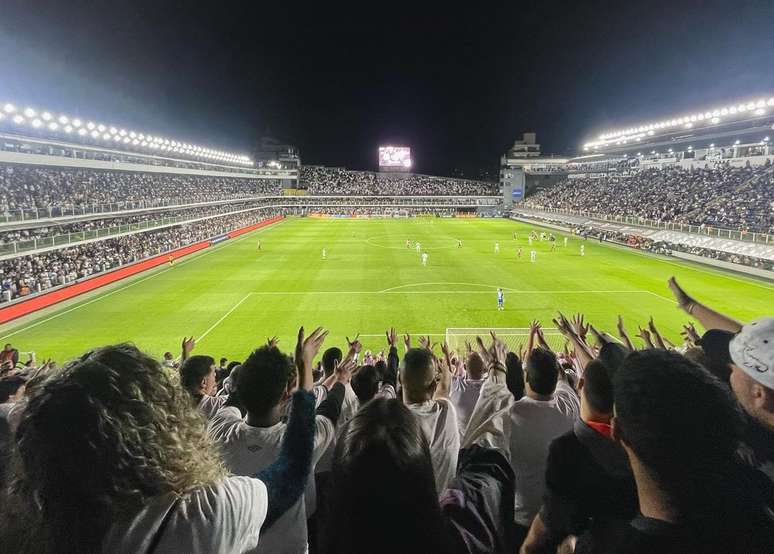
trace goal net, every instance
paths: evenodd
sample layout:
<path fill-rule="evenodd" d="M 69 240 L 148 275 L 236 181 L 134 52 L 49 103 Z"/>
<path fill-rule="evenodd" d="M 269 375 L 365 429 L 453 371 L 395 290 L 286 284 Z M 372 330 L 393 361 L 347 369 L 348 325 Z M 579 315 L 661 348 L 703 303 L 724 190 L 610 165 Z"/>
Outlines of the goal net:
<path fill-rule="evenodd" d="M 488 347 L 491 343 L 490 331 L 494 331 L 499 339 L 503 341 L 509 350 L 518 354 L 520 349 L 526 347 L 529 336 L 529 328 L 446 328 L 446 341 L 451 349 L 461 355 L 466 352 L 466 342 L 470 343 L 472 347 L 476 349 L 476 337 L 480 336 L 483 340 Z M 554 352 L 559 352 L 565 347 L 566 338 L 555 328 L 543 328 L 543 334 L 546 342 Z"/>

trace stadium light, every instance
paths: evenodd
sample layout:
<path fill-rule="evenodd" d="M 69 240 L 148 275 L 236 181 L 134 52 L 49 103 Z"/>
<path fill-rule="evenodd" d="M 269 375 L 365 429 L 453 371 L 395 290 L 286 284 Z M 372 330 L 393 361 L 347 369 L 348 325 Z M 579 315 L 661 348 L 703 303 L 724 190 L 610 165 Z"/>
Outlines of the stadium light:
<path fill-rule="evenodd" d="M 718 117 L 714 117 L 711 119 L 711 123 L 716 124 L 720 123 L 721 119 Z"/>
<path fill-rule="evenodd" d="M 52 121 L 53 122 L 49 123 L 48 128 L 53 131 L 55 131 L 58 129 L 58 125 L 57 123 Z"/>
<path fill-rule="evenodd" d="M 76 118 L 77 119 L 73 119 L 71 123 L 72 123 L 73 127 L 77 128 L 81 126 L 81 120 Z"/>
<path fill-rule="evenodd" d="M 97 139 L 99 136 L 99 131 L 95 129 L 91 133 L 92 138 L 93 138 Z"/>
<path fill-rule="evenodd" d="M 763 141 L 766 142 L 770 141 L 769 140 L 769 137 L 767 136 L 765 137 L 764 137 Z"/>
<path fill-rule="evenodd" d="M 42 119 L 46 121 L 50 121 L 52 119 L 52 115 L 48 112 L 44 111 L 41 115 Z"/>
<path fill-rule="evenodd" d="M 740 144 L 740 140 L 737 139 L 734 143 L 734 145 L 738 145 Z"/>
<path fill-rule="evenodd" d="M 63 125 L 65 125 L 69 123 L 69 120 L 67 116 L 63 115 L 61 115 L 58 119 L 59 123 Z"/>
<path fill-rule="evenodd" d="M 13 113 L 17 110 L 16 109 L 14 105 L 9 103 L 6 103 L 3 108 L 4 112 L 9 114 Z"/>
<path fill-rule="evenodd" d="M 16 115 L 15 115 L 13 119 L 14 123 L 18 124 L 20 125 L 25 123 L 25 119 L 20 115 L 18 114 Z"/>
<path fill-rule="evenodd" d="M 31 118 L 36 116 L 36 111 L 31 108 L 27 107 L 23 112 L 26 117 Z"/>
<path fill-rule="evenodd" d="M 101 133 L 104 133 L 106 130 L 106 126 L 102 124 L 100 124 L 97 126 L 97 130 Z"/>
<path fill-rule="evenodd" d="M 38 128 L 42 126 L 42 121 L 39 119 L 35 118 L 31 123 L 31 124 L 34 128 Z"/>
<path fill-rule="evenodd" d="M 87 130 L 85 128 L 82 128 L 78 129 L 78 135 L 83 136 L 84 136 L 87 134 Z"/>

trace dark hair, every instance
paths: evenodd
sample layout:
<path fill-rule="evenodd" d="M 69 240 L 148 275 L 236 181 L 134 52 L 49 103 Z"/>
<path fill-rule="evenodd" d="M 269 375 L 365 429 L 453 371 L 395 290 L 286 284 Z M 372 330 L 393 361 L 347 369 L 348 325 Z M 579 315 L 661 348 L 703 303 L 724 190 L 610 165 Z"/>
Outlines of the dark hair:
<path fill-rule="evenodd" d="M 526 362 L 526 381 L 535 393 L 543 395 L 551 395 L 555 390 L 558 378 L 558 372 L 559 370 L 556 356 L 550 351 L 541 347 L 537 347 L 532 350 Z"/>
<path fill-rule="evenodd" d="M 7 376 L 0 379 L 0 403 L 5 403 L 12 395 L 16 394 L 20 387 L 26 384 L 27 378 L 21 375 L 15 375 L 13 376 Z"/>
<path fill-rule="evenodd" d="M 517 355 L 512 352 L 508 352 L 506 356 L 506 386 L 513 396 L 514 400 L 520 400 L 524 395 L 524 374 L 521 361 Z"/>
<path fill-rule="evenodd" d="M 384 380 L 387 374 L 388 368 L 386 362 L 383 360 L 379 360 L 373 365 L 376 371 L 380 381 Z"/>
<path fill-rule="evenodd" d="M 483 359 L 479 353 L 473 352 L 467 357 L 466 364 L 466 369 L 469 374 L 474 374 L 480 378 L 486 373 L 487 369 Z"/>
<path fill-rule="evenodd" d="M 765 514 L 766 501 L 770 499 L 771 483 L 758 472 L 737 460 L 736 452 L 743 423 L 742 415 L 728 388 L 703 368 L 676 353 L 658 349 L 630 353 L 614 377 L 616 433 L 660 484 L 699 543 L 717 545 L 717 551 L 754 552 L 772 551 L 774 544 L 770 521 Z"/>
<path fill-rule="evenodd" d="M 294 368 L 291 359 L 277 348 L 266 345 L 259 348 L 253 352 L 241 366 L 236 383 L 241 401 L 248 412 L 258 415 L 264 415 L 278 404 L 287 388 L 291 378 L 295 376 Z"/>
<path fill-rule="evenodd" d="M 237 366 L 241 365 L 241 362 L 237 361 L 230 361 L 226 367 L 227 373 L 227 375 L 230 375 L 231 371 Z"/>
<path fill-rule="evenodd" d="M 209 373 L 216 360 L 210 356 L 202 355 L 195 355 L 184 361 L 179 370 L 181 386 L 193 394 L 198 394 L 201 382 Z"/>
<path fill-rule="evenodd" d="M 620 344 L 611 342 L 603 343 L 598 355 L 598 360 L 608 369 L 608 375 L 611 381 L 613 376 L 618 370 L 626 357 L 630 352 L 627 348 Z"/>
<path fill-rule="evenodd" d="M 228 361 L 228 359 L 224 357 L 221 357 L 219 361 L 219 365 L 222 365 L 223 363 Z"/>
<path fill-rule="evenodd" d="M 591 409 L 601 414 L 612 414 L 614 401 L 613 390 L 613 386 L 608 372 L 608 368 L 599 360 L 593 360 L 585 368 L 583 374 L 583 394 Z"/>
<path fill-rule="evenodd" d="M 336 362 L 340 362 L 343 358 L 342 350 L 337 347 L 331 347 L 326 350 L 323 354 L 322 359 L 322 365 L 325 376 L 330 376 L 333 372 L 335 368 Z"/>
<path fill-rule="evenodd" d="M 431 352 L 424 348 L 410 348 L 406 353 L 403 360 L 404 366 L 402 376 L 402 384 L 404 388 L 410 394 L 417 394 L 428 389 L 433 383 L 435 370 L 433 362 L 433 357 Z"/>
<path fill-rule="evenodd" d="M 331 480 L 331 514 L 346 514 L 347 518 L 336 518 L 341 524 L 329 527 L 328 551 L 340 554 L 352 554 L 366 551 L 376 554 L 402 552 L 446 552 L 444 541 L 445 530 L 443 524 L 435 484 L 433 468 L 427 441 L 416 419 L 402 403 L 396 400 L 378 398 L 364 405 L 344 427 L 336 443 Z M 384 533 L 385 522 L 389 522 L 390 532 Z"/>
<path fill-rule="evenodd" d="M 375 396 L 378 391 L 380 376 L 378 372 L 374 366 L 364 365 L 359 368 L 356 373 L 352 376 L 351 385 L 361 405 L 371 400 Z"/>

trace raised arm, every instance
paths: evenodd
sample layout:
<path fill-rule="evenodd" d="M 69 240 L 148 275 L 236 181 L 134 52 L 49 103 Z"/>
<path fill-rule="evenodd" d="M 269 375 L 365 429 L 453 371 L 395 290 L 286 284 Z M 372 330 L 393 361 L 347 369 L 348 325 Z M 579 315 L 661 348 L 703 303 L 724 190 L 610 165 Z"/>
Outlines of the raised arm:
<path fill-rule="evenodd" d="M 677 282 L 675 277 L 671 277 L 668 282 L 669 287 L 675 297 L 679 308 L 695 318 L 706 329 L 721 329 L 736 333 L 740 331 L 742 327 L 742 323 L 703 304 L 687 294 Z"/>
<path fill-rule="evenodd" d="M 627 348 L 631 351 L 635 350 L 634 346 L 624 326 L 623 317 L 619 314 L 617 322 L 617 328 L 619 336 L 622 340 Z"/>
<path fill-rule="evenodd" d="M 387 371 L 384 377 L 384 382 L 393 386 L 393 388 L 397 388 L 397 379 L 399 363 L 399 358 L 397 348 L 397 335 L 394 328 L 390 328 L 386 333 L 389 350 L 387 358 Z"/>

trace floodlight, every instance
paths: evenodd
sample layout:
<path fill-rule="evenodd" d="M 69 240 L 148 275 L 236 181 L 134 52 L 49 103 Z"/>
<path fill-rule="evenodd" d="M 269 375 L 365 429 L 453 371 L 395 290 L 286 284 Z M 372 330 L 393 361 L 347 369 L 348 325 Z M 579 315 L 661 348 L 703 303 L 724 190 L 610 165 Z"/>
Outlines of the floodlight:
<path fill-rule="evenodd" d="M 740 140 L 737 139 L 734 143 L 735 145 L 739 145 L 740 144 Z"/>
<path fill-rule="evenodd" d="M 720 110 L 720 114 L 726 116 L 724 115 L 728 115 L 729 110 L 727 109 L 729 108 L 724 108 Z"/>
<path fill-rule="evenodd" d="M 27 117 L 31 118 L 36 116 L 36 111 L 29 107 L 24 110 L 24 115 Z"/>
<path fill-rule="evenodd" d="M 769 137 L 767 136 L 765 137 L 764 137 L 763 141 L 766 142 L 770 141 L 769 140 Z"/>
<path fill-rule="evenodd" d="M 81 126 L 81 120 L 76 118 L 77 119 L 73 119 L 71 123 L 72 123 L 73 127 L 75 127 L 77 128 Z"/>
<path fill-rule="evenodd" d="M 52 119 L 52 115 L 48 112 L 43 112 L 41 115 L 42 119 L 46 121 L 48 121 Z"/>
<path fill-rule="evenodd" d="M 16 109 L 14 105 L 9 103 L 6 103 L 3 108 L 3 110 L 7 113 L 12 113 L 16 111 Z"/>
<path fill-rule="evenodd" d="M 95 125 L 92 121 L 88 122 L 86 126 L 88 130 L 93 130 L 95 127 Z"/>
<path fill-rule="evenodd" d="M 755 110 L 755 114 L 759 116 L 763 115 L 766 113 L 764 109 L 763 108 L 759 108 Z"/>
<path fill-rule="evenodd" d="M 670 153 L 673 153 L 673 149 L 669 148 L 671 149 L 668 149 L 669 154 Z"/>
<path fill-rule="evenodd" d="M 106 129 L 105 125 L 101 124 L 100 123 L 97 127 L 97 129 L 100 133 L 104 133 Z"/>
<path fill-rule="evenodd" d="M 654 150 L 650 152 L 652 153 L 650 154 L 656 154 L 656 151 Z"/>
<path fill-rule="evenodd" d="M 710 146 L 710 148 L 714 148 L 715 144 L 714 146 L 714 143 L 711 143 Z"/>
<path fill-rule="evenodd" d="M 97 138 L 99 137 L 99 132 L 97 130 L 93 130 L 91 133 L 91 136 L 96 139 Z"/>
<path fill-rule="evenodd" d="M 691 129 L 693 126 L 693 124 L 692 123 L 688 123 L 683 126 L 687 129 Z"/>
<path fill-rule="evenodd" d="M 118 130 L 114 127 L 111 126 L 109 129 L 110 134 L 114 135 L 118 133 Z"/>
<path fill-rule="evenodd" d="M 42 121 L 39 119 L 35 118 L 31 123 L 34 128 L 38 128 L 42 126 Z"/>
<path fill-rule="evenodd" d="M 65 125 L 69 123 L 69 119 L 64 115 L 61 115 L 58 119 L 58 120 L 60 124 Z"/>
<path fill-rule="evenodd" d="M 132 130 L 129 134 L 130 138 L 134 139 L 135 138 L 137 137 L 136 133 L 133 131 Z"/>
<path fill-rule="evenodd" d="M 122 129 L 120 130 L 119 131 L 119 135 L 122 136 L 122 137 L 127 135 L 127 134 L 126 130 Z"/>
<path fill-rule="evenodd" d="M 101 137 L 105 140 L 110 140 L 111 136 L 110 134 L 106 133 Z"/>
<path fill-rule="evenodd" d="M 23 117 L 22 116 L 17 114 L 13 119 L 14 123 L 19 124 L 24 124 L 25 121 Z"/>
<path fill-rule="evenodd" d="M 113 140 L 117 142 L 121 141 L 121 137 L 116 134 L 117 135 L 113 135 Z"/>
<path fill-rule="evenodd" d="M 50 122 L 48 126 L 50 130 L 52 130 L 53 131 L 58 129 L 58 124 L 55 122 Z"/>
<path fill-rule="evenodd" d="M 137 139 L 133 139 L 135 140 L 132 140 L 132 144 L 136 146 L 137 144 L 138 146 L 139 142 Z"/>
<path fill-rule="evenodd" d="M 87 134 L 87 130 L 85 128 L 81 128 L 78 130 L 78 134 L 81 136 L 83 136 Z"/>
<path fill-rule="evenodd" d="M 713 117 L 711 121 L 714 124 L 716 124 L 720 122 L 722 120 L 718 117 Z"/>

